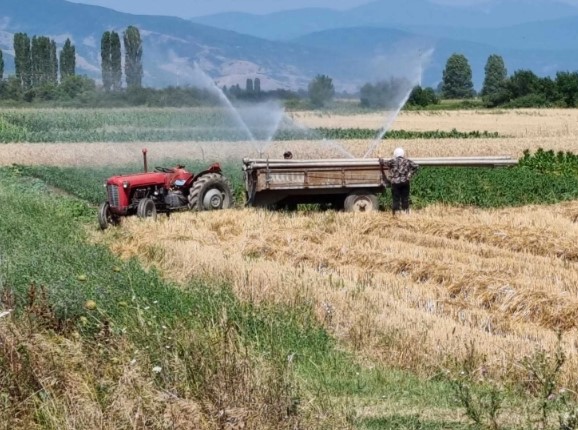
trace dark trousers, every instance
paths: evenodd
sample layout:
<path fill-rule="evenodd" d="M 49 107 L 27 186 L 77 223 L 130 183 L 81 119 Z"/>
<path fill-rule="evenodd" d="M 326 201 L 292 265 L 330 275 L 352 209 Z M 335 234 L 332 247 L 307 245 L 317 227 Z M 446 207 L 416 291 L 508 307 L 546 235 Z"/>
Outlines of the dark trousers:
<path fill-rule="evenodd" d="M 394 213 L 400 210 L 400 208 L 403 210 L 409 210 L 410 182 L 405 182 L 407 183 L 392 184 L 392 209 Z"/>

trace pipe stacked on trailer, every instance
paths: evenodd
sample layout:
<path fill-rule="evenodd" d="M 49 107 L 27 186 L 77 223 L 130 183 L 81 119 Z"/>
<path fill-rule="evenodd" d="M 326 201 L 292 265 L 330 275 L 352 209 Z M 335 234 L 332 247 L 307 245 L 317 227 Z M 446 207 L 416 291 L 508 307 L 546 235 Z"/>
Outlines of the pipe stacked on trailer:
<path fill-rule="evenodd" d="M 371 167 L 380 168 L 381 164 L 385 159 L 376 158 L 326 159 L 305 159 L 301 160 L 293 159 L 255 159 L 243 158 L 244 169 L 273 168 L 327 167 L 343 168 L 348 167 Z M 470 157 L 440 157 L 418 158 L 411 158 L 411 160 L 421 166 L 444 167 L 499 167 L 516 165 L 518 161 L 509 156 L 472 156 Z"/>

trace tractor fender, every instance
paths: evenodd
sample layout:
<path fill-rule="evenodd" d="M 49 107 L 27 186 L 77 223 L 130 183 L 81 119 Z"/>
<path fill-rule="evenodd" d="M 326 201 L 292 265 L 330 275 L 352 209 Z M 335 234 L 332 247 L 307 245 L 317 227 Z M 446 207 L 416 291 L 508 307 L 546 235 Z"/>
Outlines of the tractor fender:
<path fill-rule="evenodd" d="M 191 183 L 193 183 L 200 177 L 206 174 L 211 173 L 215 173 L 222 174 L 222 172 L 221 167 L 219 163 L 214 163 L 207 169 L 193 176 Z"/>

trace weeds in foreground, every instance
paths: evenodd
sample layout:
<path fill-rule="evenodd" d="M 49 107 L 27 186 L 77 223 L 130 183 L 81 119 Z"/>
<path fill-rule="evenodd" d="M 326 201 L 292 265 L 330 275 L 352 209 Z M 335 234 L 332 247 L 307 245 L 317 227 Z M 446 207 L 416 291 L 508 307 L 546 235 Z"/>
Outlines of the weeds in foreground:
<path fill-rule="evenodd" d="M 499 417 L 502 410 L 504 398 L 504 388 L 490 380 L 486 379 L 485 358 L 476 351 L 474 342 L 472 341 L 466 346 L 466 354 L 461 364 L 459 374 L 450 379 L 453 390 L 457 400 L 463 408 L 466 416 L 476 425 L 482 428 L 493 430 L 497 430 L 500 428 L 499 421 Z"/>
<path fill-rule="evenodd" d="M 477 353 L 473 341 L 467 345 L 465 357 L 458 367 L 457 373 L 450 377 L 452 387 L 456 399 L 463 409 L 465 414 L 477 428 L 492 430 L 512 428 L 512 423 L 501 419 L 501 415 L 520 415 L 525 423 L 522 428 L 529 430 L 573 430 L 578 428 L 578 409 L 576 393 L 559 385 L 560 374 L 565 361 L 565 355 L 562 348 L 562 333 L 558 331 L 558 340 L 554 351 L 549 351 L 539 348 L 532 355 L 525 357 L 516 364 L 525 372 L 527 378 L 514 386 L 507 387 L 487 377 L 485 373 L 485 357 Z M 513 394 L 525 400 L 525 404 L 519 408 L 513 404 L 506 404 L 505 399 Z"/>
<path fill-rule="evenodd" d="M 133 325 L 121 328 L 106 316 L 106 312 L 96 309 L 77 320 L 77 329 L 70 330 L 71 324 L 63 325 L 56 313 L 52 312 L 46 291 L 31 284 L 28 295 L 32 304 L 24 307 L 17 314 L 1 321 L 0 333 L 0 421 L 5 428 L 73 428 L 81 429 L 104 428 L 132 428 L 219 429 L 240 428 L 287 429 L 299 428 L 302 417 L 299 392 L 294 373 L 293 361 L 284 356 L 281 350 L 273 348 L 267 360 L 259 356 L 243 334 L 237 323 L 224 312 L 212 325 L 192 329 L 187 323 L 164 325 L 153 312 L 142 312 L 145 306 L 136 301 L 129 305 L 127 311 L 134 318 Z M 147 335 L 146 344 L 141 345 L 135 330 Z M 5 300 L 3 307 L 12 305 Z"/>

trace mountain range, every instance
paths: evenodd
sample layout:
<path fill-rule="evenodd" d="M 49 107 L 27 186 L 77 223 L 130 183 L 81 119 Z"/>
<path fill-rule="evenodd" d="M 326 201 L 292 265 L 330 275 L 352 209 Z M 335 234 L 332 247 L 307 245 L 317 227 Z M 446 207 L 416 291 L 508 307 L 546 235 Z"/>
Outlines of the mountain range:
<path fill-rule="evenodd" d="M 315 8 L 294 10 L 263 15 L 236 13 L 217 14 L 188 20 L 175 17 L 126 14 L 102 7 L 73 3 L 63 0 L 2 0 L 0 7 L 0 48 L 4 53 L 7 74 L 13 72 L 12 38 L 15 32 L 50 36 L 60 47 L 69 36 L 77 49 L 77 72 L 99 79 L 100 75 L 100 39 L 104 31 L 114 30 L 120 33 L 130 24 L 140 29 L 143 42 L 144 84 L 150 86 L 197 84 L 200 70 L 219 85 L 245 84 L 246 79 L 260 77 L 262 89 L 283 88 L 306 88 L 308 82 L 317 74 L 326 74 L 332 77 L 338 89 L 354 91 L 366 82 L 392 76 L 412 76 L 423 73 L 418 79 L 423 85 L 434 86 L 440 81 L 447 57 L 456 52 L 465 54 L 472 66 L 475 86 L 481 87 L 484 65 L 490 53 L 502 55 L 510 72 L 519 69 L 530 69 L 539 75 L 550 75 L 563 70 L 578 70 L 578 7 L 554 0 L 490 0 L 474 6 L 450 6 L 426 0 L 406 0 L 399 2 L 379 0 L 345 11 Z"/>
<path fill-rule="evenodd" d="M 398 2 L 383 0 L 377 0 L 345 11 L 318 8 L 314 8 L 285 11 L 262 15 L 233 12 L 190 18 L 194 22 L 199 23 L 271 40 L 289 40 L 314 32 L 332 29 L 351 27 L 383 27 L 407 30 L 415 30 L 419 33 L 441 36 L 436 29 L 444 31 L 455 31 L 459 34 L 463 30 L 493 29 L 543 21 L 549 21 L 578 15 L 578 6 L 574 6 L 558 0 L 490 0 L 468 6 L 453 6 L 437 3 L 431 0 L 405 0 Z"/>

